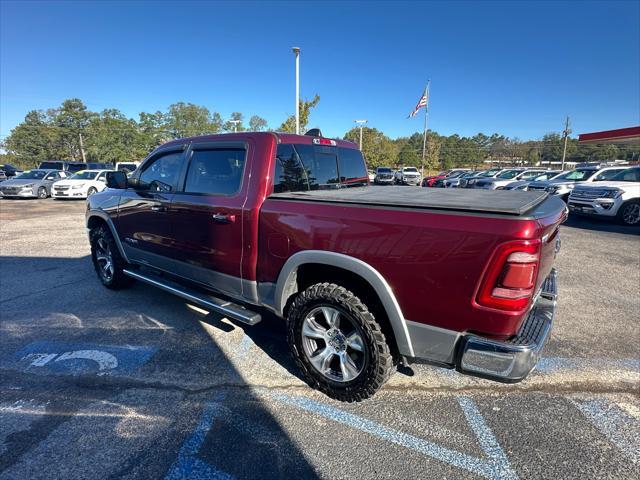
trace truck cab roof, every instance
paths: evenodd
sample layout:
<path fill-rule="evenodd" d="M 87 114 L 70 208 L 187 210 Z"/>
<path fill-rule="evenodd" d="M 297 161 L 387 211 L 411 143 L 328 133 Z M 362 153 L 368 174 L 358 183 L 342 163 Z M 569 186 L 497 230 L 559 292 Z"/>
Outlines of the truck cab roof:
<path fill-rule="evenodd" d="M 359 149 L 356 144 L 347 140 L 336 139 L 307 135 L 298 135 L 290 133 L 280 132 L 257 132 L 245 131 L 243 132 L 227 133 L 206 135 L 182 138 L 165 143 L 161 147 L 177 145 L 194 142 L 204 142 L 230 140 L 241 141 L 250 138 L 264 138 L 269 137 L 274 138 L 278 144 L 316 144 L 330 146 L 337 146 L 345 148 Z"/>

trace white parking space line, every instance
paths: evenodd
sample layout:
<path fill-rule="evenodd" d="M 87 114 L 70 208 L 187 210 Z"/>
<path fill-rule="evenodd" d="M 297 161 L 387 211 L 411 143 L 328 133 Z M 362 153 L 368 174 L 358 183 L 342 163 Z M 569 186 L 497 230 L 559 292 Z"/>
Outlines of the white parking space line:
<path fill-rule="evenodd" d="M 490 479 L 518 479 L 517 475 L 510 466 L 504 453 L 473 401 L 467 397 L 459 397 L 458 401 L 487 458 L 479 458 L 447 448 L 407 433 L 386 427 L 378 423 L 308 398 L 278 393 L 267 393 L 268 397 L 275 400 L 321 416 L 334 421 L 362 431 L 387 441 L 413 450 L 440 461 Z"/>
<path fill-rule="evenodd" d="M 628 408 L 623 408 L 615 403 L 610 402 L 602 399 L 586 401 L 574 400 L 574 403 L 577 407 L 609 441 L 613 444 L 629 458 L 633 463 L 640 464 L 640 420 L 627 412 Z"/>

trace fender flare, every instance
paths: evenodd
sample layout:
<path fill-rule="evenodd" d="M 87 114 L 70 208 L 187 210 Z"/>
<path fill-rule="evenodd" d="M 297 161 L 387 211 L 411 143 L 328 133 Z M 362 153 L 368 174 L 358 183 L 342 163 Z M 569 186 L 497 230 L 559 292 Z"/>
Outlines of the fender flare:
<path fill-rule="evenodd" d="M 398 349 L 401 355 L 413 357 L 414 353 L 406 322 L 396 298 L 391 288 L 382 275 L 370 265 L 359 259 L 343 254 L 318 250 L 305 250 L 292 255 L 285 263 L 278 277 L 275 292 L 275 310 L 282 317 L 287 300 L 294 291 L 297 269 L 304 264 L 320 264 L 329 265 L 349 271 L 356 274 L 369 284 L 377 294 L 384 308 L 394 333 Z"/>
<path fill-rule="evenodd" d="M 89 210 L 86 215 L 86 225 L 88 233 L 89 231 L 89 222 L 92 217 L 97 217 L 104 221 L 107 225 L 111 231 L 113 237 L 118 248 L 120 254 L 125 261 L 125 262 L 130 263 L 125 251 L 124 250 L 114 224 L 110 216 L 105 212 L 101 210 Z"/>

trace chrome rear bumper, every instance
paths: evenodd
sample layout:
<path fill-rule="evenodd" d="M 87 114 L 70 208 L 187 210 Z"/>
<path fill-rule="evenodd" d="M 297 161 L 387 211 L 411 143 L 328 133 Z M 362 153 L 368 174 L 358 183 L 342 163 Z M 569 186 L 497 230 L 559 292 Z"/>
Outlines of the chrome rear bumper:
<path fill-rule="evenodd" d="M 456 367 L 459 372 L 507 383 L 514 383 L 523 380 L 535 367 L 541 355 L 541 351 L 550 333 L 555 316 L 557 291 L 556 280 L 557 274 L 554 268 L 545 281 L 533 306 L 517 335 L 505 341 L 497 341 L 474 335 L 467 335 L 461 340 L 456 357 Z"/>

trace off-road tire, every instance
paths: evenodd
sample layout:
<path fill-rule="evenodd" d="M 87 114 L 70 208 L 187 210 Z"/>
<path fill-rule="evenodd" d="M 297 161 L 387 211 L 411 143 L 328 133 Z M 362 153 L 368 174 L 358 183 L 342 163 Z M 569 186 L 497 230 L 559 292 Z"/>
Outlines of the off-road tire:
<path fill-rule="evenodd" d="M 630 200 L 623 204 L 619 209 L 617 214 L 617 218 L 618 222 L 624 225 L 631 226 L 640 226 L 640 222 L 630 223 L 625 219 L 625 213 L 627 209 L 640 205 L 640 201 L 636 200 Z"/>
<path fill-rule="evenodd" d="M 91 230 L 90 235 L 91 253 L 92 261 L 98 277 L 103 285 L 108 288 L 115 290 L 129 287 L 135 281 L 130 277 L 126 276 L 123 271 L 127 264 L 120 253 L 110 230 L 106 225 L 101 225 Z M 111 253 L 114 273 L 110 279 L 106 278 L 101 273 L 96 256 L 98 248 L 98 240 L 102 238 L 108 246 Z"/>
<path fill-rule="evenodd" d="M 352 402 L 359 402 L 372 396 L 382 387 L 395 370 L 393 358 L 388 344 L 379 324 L 365 303 L 350 291 L 338 285 L 330 283 L 320 283 L 311 286 L 297 295 L 288 310 L 287 320 L 288 342 L 295 361 L 301 372 L 305 381 L 312 387 L 339 401 Z M 302 328 L 304 319 L 311 310 L 322 305 L 334 307 L 349 315 L 351 321 L 359 328 L 368 355 L 361 373 L 353 380 L 348 382 L 336 382 L 324 376 L 313 367 L 304 352 L 302 342 Z"/>

